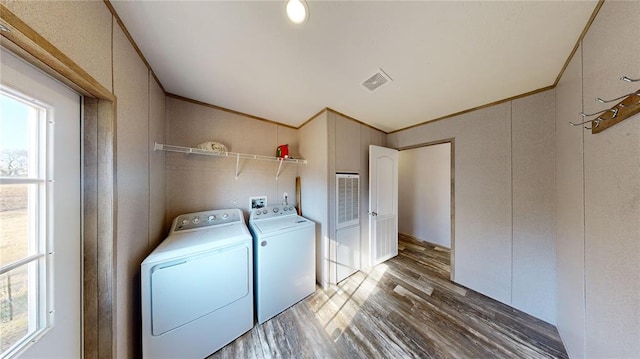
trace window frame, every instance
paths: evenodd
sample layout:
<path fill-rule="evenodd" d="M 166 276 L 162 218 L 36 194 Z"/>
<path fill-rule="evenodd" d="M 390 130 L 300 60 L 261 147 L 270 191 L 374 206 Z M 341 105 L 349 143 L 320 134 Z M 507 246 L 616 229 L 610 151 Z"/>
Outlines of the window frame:
<path fill-rule="evenodd" d="M 0 186 L 7 185 L 35 185 L 34 195 L 28 194 L 27 218 L 28 236 L 35 236 L 34 240 L 29 239 L 28 252 L 26 256 L 0 267 L 0 275 L 22 267 L 27 267 L 29 292 L 28 297 L 28 311 L 36 310 L 35 315 L 28 314 L 28 332 L 0 355 L 9 358 L 15 356 L 36 342 L 52 328 L 54 321 L 53 281 L 54 261 L 53 214 L 53 150 L 54 112 L 52 107 L 38 100 L 7 86 L 0 84 L 0 95 L 25 104 L 34 110 L 35 121 L 30 131 L 35 131 L 35 140 L 29 142 L 29 155 L 33 154 L 37 157 L 36 161 L 29 160 L 29 169 L 27 177 L 0 177 Z M 34 268 L 30 267 L 31 262 L 35 264 Z"/>

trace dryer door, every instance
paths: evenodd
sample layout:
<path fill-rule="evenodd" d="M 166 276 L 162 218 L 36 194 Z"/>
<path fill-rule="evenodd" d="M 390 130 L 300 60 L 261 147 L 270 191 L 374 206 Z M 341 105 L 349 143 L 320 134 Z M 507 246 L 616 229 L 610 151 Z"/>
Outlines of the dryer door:
<path fill-rule="evenodd" d="M 152 335 L 157 336 L 211 313 L 249 294 L 251 284 L 250 279 L 252 267 L 251 258 L 248 246 L 244 245 L 208 252 L 199 256 L 170 261 L 153 266 L 151 276 L 151 301 Z"/>

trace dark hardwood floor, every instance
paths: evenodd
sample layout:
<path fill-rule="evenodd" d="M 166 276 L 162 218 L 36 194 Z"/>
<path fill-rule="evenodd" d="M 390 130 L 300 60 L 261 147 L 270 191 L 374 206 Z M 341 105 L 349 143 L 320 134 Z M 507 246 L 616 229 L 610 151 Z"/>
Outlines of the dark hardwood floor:
<path fill-rule="evenodd" d="M 566 352 L 555 327 L 551 325 L 473 291 L 452 283 L 449 279 L 450 267 L 449 251 L 400 235 L 398 256 L 365 272 L 358 272 L 342 282 L 325 290 L 317 289 L 315 293 L 269 321 L 254 328 L 214 354 L 209 358 L 482 358 L 567 358 Z"/>

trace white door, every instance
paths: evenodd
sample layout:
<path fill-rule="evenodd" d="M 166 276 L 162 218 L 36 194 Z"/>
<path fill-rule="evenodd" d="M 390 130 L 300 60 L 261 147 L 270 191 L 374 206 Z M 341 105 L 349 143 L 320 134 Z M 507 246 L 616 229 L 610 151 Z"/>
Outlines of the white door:
<path fill-rule="evenodd" d="M 373 266 L 397 255 L 398 251 L 398 202 L 398 151 L 380 146 L 370 145 L 369 160 L 369 233 L 370 265 Z"/>
<path fill-rule="evenodd" d="M 2 48 L 0 55 L 0 153 L 2 157 L 0 163 L 0 297 L 2 303 L 2 332 L 0 336 L 1 357 L 47 358 L 81 358 L 81 284 L 81 147 L 80 96 Z"/>

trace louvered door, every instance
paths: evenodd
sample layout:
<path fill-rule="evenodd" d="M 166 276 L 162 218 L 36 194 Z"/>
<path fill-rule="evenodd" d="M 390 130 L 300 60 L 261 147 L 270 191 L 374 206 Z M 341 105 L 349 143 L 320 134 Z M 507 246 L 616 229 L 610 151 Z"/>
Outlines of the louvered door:
<path fill-rule="evenodd" d="M 354 273 L 360 269 L 360 222 L 359 215 L 360 211 L 359 192 L 359 175 L 351 174 L 336 174 L 336 181 L 336 259 L 335 263 L 336 267 L 336 282 L 339 282 Z"/>
<path fill-rule="evenodd" d="M 337 207 L 336 211 L 337 215 L 337 229 L 348 227 L 355 225 L 359 225 L 359 175 L 353 174 L 336 174 L 336 182 L 337 196 L 336 201 Z"/>

